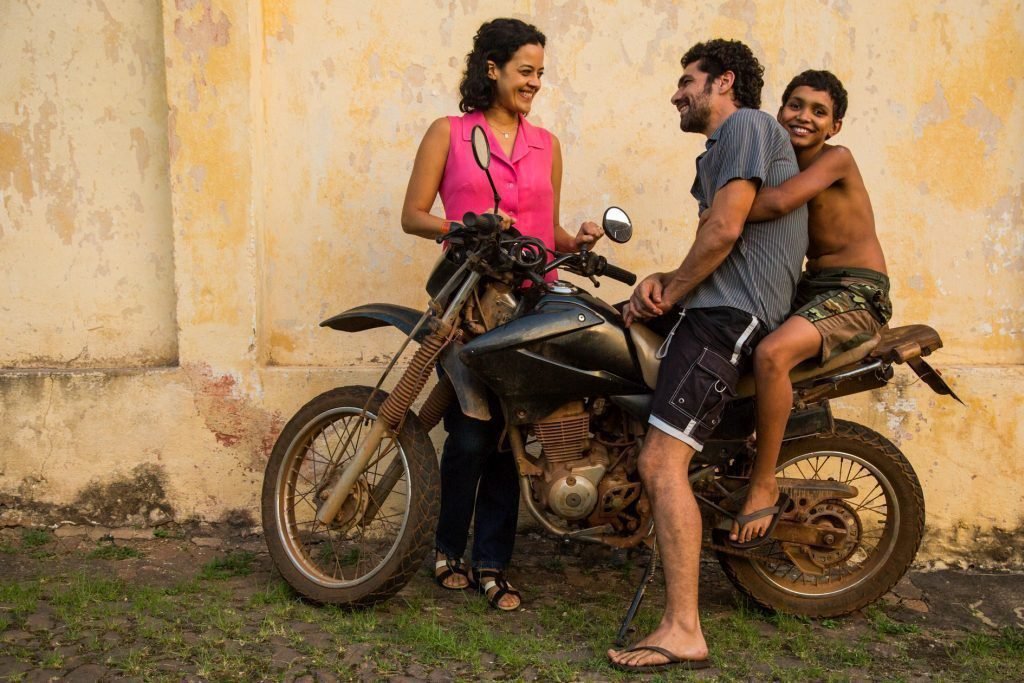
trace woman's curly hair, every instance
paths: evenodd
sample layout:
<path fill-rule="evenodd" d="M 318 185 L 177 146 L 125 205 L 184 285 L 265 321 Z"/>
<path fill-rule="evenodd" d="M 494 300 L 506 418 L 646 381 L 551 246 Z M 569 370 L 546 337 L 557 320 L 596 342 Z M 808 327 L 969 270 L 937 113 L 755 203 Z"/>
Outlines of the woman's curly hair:
<path fill-rule="evenodd" d="M 546 37 L 536 27 L 517 19 L 507 18 L 500 18 L 484 23 L 479 29 L 474 38 L 473 49 L 466 56 L 466 69 L 459 87 L 461 97 L 459 105 L 460 111 L 464 113 L 488 109 L 494 102 L 496 95 L 496 86 L 494 81 L 488 78 L 488 61 L 494 62 L 501 69 L 523 45 L 533 44 L 545 47 Z"/>
<path fill-rule="evenodd" d="M 708 90 L 712 81 L 727 71 L 733 72 L 735 79 L 732 91 L 738 107 L 760 108 L 764 68 L 746 45 L 739 41 L 719 39 L 714 39 L 703 43 L 699 43 L 690 48 L 681 59 L 681 63 L 684 68 L 688 65 L 699 60 L 698 67 L 707 74 Z"/>

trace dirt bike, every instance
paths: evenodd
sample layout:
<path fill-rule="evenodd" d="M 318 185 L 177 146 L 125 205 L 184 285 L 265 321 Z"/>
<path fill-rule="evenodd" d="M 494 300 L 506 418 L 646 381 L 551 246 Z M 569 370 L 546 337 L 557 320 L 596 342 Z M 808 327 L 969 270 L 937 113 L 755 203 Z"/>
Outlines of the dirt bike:
<path fill-rule="evenodd" d="M 554 537 L 627 549 L 655 546 L 652 511 L 636 468 L 645 435 L 662 338 L 642 323 L 625 328 L 620 311 L 573 284 L 544 279 L 556 267 L 586 278 L 609 277 L 631 285 L 636 277 L 589 250 L 567 254 L 551 253 L 540 240 L 501 229 L 496 189 L 493 213 L 469 214 L 438 241 L 447 245 L 426 283 L 431 299 L 426 312 L 389 304 L 364 304 L 320 323 L 345 333 L 392 325 L 408 336 L 375 388 L 353 385 L 331 390 L 306 403 L 285 426 L 271 453 L 262 490 L 262 521 L 269 552 L 282 576 L 301 594 L 315 601 L 353 606 L 374 604 L 395 594 L 421 568 L 431 547 L 440 494 L 438 459 L 428 434 L 454 400 L 468 417 L 490 418 L 489 392 L 497 396 L 507 428 L 503 442 L 517 462 L 523 503 L 536 522 Z M 833 417 L 829 399 L 883 387 L 894 374 L 894 365 L 907 364 L 936 392 L 957 397 L 923 358 L 942 346 L 938 333 L 925 325 L 891 329 L 823 366 L 798 367 L 794 372 L 794 402 L 777 471 L 779 487 L 791 499 L 767 544 L 743 551 L 727 543 L 727 532 L 745 496 L 753 453 L 748 440 L 754 429 L 753 382 L 745 377 L 710 441 L 693 460 L 688 476 L 704 518 L 703 546 L 714 552 L 729 579 L 754 602 L 774 610 L 816 617 L 842 615 L 877 600 L 903 576 L 921 542 L 925 515 L 922 489 L 910 462 L 891 441 L 864 426 Z M 617 244 L 629 240 L 633 228 L 625 212 L 613 206 L 602 219 L 606 235 Z M 411 341 L 420 344 L 390 394 L 379 388 Z M 488 145 L 479 126 L 471 138 L 476 159 L 490 181 Z M 438 364 L 444 371 L 417 414 L 411 409 Z M 633 616 L 654 569 L 654 552 L 622 628 Z"/>

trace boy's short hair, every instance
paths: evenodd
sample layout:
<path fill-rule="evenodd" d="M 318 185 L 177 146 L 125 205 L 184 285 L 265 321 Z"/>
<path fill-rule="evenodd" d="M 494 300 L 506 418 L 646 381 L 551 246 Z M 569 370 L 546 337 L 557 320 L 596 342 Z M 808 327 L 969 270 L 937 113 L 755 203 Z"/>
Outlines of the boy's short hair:
<path fill-rule="evenodd" d="M 834 120 L 838 121 L 844 118 L 848 106 L 847 92 L 838 78 L 828 70 L 806 70 L 793 78 L 787 86 L 782 96 L 782 105 L 784 106 L 795 89 L 800 86 L 807 86 L 815 90 L 827 92 L 833 101 L 833 114 Z"/>

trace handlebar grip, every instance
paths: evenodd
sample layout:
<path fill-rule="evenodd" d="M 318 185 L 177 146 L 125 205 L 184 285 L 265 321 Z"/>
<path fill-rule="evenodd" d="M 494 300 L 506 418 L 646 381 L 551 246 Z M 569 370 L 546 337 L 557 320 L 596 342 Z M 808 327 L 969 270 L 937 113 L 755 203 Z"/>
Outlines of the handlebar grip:
<path fill-rule="evenodd" d="M 463 224 L 467 227 L 475 229 L 480 233 L 489 234 L 493 233 L 499 230 L 501 225 L 501 217 L 494 214 L 476 214 L 472 212 L 466 212 L 463 217 Z"/>
<path fill-rule="evenodd" d="M 605 264 L 601 274 L 630 286 L 634 285 L 637 279 L 636 275 L 626 270 L 605 262 Z"/>

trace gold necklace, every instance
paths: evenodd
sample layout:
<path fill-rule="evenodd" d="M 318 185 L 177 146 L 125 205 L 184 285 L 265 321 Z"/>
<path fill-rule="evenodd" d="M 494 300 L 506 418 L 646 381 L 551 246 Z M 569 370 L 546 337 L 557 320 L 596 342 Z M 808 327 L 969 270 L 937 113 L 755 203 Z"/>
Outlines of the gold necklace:
<path fill-rule="evenodd" d="M 487 122 L 493 131 L 502 135 L 504 139 L 508 140 L 513 135 L 517 133 L 518 129 L 518 120 L 515 128 L 511 131 L 506 131 L 502 130 L 496 126 L 493 122 L 489 121 Z"/>

